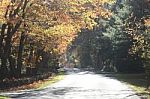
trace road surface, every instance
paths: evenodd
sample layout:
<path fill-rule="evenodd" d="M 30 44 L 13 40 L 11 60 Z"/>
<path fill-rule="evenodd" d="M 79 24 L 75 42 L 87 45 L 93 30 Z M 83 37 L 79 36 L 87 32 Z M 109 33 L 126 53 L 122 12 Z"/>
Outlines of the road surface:
<path fill-rule="evenodd" d="M 64 79 L 43 89 L 39 90 L 26 90 L 15 92 L 0 93 L 3 95 L 11 97 L 11 99 L 141 99 L 137 96 L 136 96 L 135 92 L 127 86 L 119 81 L 108 77 L 106 77 L 101 74 L 95 74 L 91 72 L 85 71 L 84 72 L 72 73 L 66 75 Z"/>

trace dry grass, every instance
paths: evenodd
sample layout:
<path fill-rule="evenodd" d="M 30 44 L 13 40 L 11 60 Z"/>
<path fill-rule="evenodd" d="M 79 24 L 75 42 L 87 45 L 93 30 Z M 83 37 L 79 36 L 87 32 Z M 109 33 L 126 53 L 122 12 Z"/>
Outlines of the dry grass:
<path fill-rule="evenodd" d="M 38 89 L 42 89 L 48 86 L 49 85 L 59 81 L 63 79 L 64 77 L 64 75 L 58 75 L 49 79 L 46 79 L 45 81 L 38 84 L 37 84 L 36 88 Z"/>

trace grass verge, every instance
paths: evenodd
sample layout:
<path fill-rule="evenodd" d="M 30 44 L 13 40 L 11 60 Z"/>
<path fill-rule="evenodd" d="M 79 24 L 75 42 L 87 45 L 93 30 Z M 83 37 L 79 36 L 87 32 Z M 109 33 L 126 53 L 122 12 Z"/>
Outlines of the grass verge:
<path fill-rule="evenodd" d="M 133 85 L 129 83 L 126 83 L 127 85 L 137 93 L 137 95 L 143 97 L 142 99 L 150 99 L 150 92 L 148 90 L 147 91 L 145 87 L 137 86 Z"/>
<path fill-rule="evenodd" d="M 9 98 L 4 96 L 0 96 L 0 99 L 9 99 Z"/>
<path fill-rule="evenodd" d="M 47 79 L 41 83 L 37 84 L 37 89 L 42 89 L 50 85 L 51 84 L 55 83 L 63 79 L 64 77 L 64 75 L 63 74 L 59 74 L 57 75 L 56 75 L 48 79 Z"/>
<path fill-rule="evenodd" d="M 114 78 L 115 78 L 121 81 L 126 84 L 137 93 L 135 94 L 141 97 L 141 99 L 150 99 L 150 90 L 146 90 L 146 84 L 147 86 L 145 78 L 145 74 L 114 74 Z"/>

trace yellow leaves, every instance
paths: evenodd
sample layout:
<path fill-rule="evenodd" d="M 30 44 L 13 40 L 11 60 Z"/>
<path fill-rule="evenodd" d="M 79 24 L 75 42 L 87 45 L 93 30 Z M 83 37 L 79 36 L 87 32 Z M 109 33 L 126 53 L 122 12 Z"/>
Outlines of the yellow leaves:
<path fill-rule="evenodd" d="M 145 37 L 143 35 L 139 35 L 135 34 L 133 35 L 132 33 L 132 37 L 134 41 L 132 47 L 129 51 L 130 54 L 134 54 L 138 52 L 142 52 L 137 54 L 143 54 L 144 51 L 146 46 L 147 46 L 147 42 L 145 41 Z"/>
<path fill-rule="evenodd" d="M 132 37 L 133 41 L 133 45 L 129 52 L 132 54 L 138 53 L 138 56 L 139 54 L 142 58 L 146 58 L 147 59 L 145 56 L 147 52 L 147 57 L 150 57 L 150 52 L 148 52 L 148 51 L 150 47 L 149 42 L 150 44 L 149 39 L 149 31 L 148 33 L 149 29 L 150 28 L 145 28 L 147 29 L 140 31 L 142 30 L 137 30 L 137 28 L 133 29 L 128 29 L 129 33 L 128 34 Z M 144 26 L 149 27 L 150 25 L 150 19 L 148 19 L 144 20 L 144 22 L 146 24 L 142 24 L 143 25 L 146 25 Z M 140 25 L 139 28 L 141 25 L 141 23 Z"/>
<path fill-rule="evenodd" d="M 8 5 L 9 5 L 10 1 L 11 0 L 2 0 L 0 3 L 0 22 L 6 21 L 5 20 L 4 16 Z"/>
<path fill-rule="evenodd" d="M 55 39 L 50 39 L 53 40 L 49 42 L 57 43 L 54 45 L 57 45 L 57 51 L 58 49 L 59 53 L 62 53 L 66 50 L 67 46 L 73 39 L 76 35 L 75 32 L 76 29 L 75 28 L 72 24 L 60 24 L 62 25 L 58 25 L 50 28 L 44 31 L 46 32 L 44 32 L 45 34 L 46 35 L 53 38 L 57 38 L 57 40 L 53 41 Z"/>
<path fill-rule="evenodd" d="M 99 6 L 105 2 L 110 1 L 112 0 L 65 0 L 67 1 L 60 1 L 64 3 L 60 3 L 63 4 L 67 5 L 66 8 L 64 8 L 59 11 L 55 9 L 55 11 L 51 11 L 50 14 L 52 18 L 51 18 L 54 23 L 55 23 L 53 27 L 49 27 L 48 29 L 44 31 L 44 34 L 48 36 L 53 36 L 58 37 L 57 42 L 57 47 L 60 53 L 62 53 L 66 50 L 67 46 L 74 38 L 80 30 L 81 28 L 85 28 L 92 29 L 95 25 L 96 27 L 96 22 L 93 20 L 99 16 L 108 17 L 112 14 L 110 12 L 106 10 Z"/>
<path fill-rule="evenodd" d="M 84 16 L 87 17 L 96 18 L 97 17 L 96 13 L 92 11 L 89 11 L 85 13 Z"/>
<path fill-rule="evenodd" d="M 67 11 L 72 14 L 70 14 L 70 15 L 72 19 L 76 21 L 76 19 L 79 19 L 82 23 L 83 21 L 82 25 L 79 26 L 83 26 L 82 29 L 83 27 L 87 28 L 92 29 L 92 26 L 96 25 L 94 21 L 92 20 L 95 18 L 99 16 L 101 16 L 107 18 L 112 15 L 111 14 L 111 13 L 105 9 L 100 6 L 101 5 L 105 3 L 111 3 L 116 0 L 68 0 L 64 2 L 68 5 L 67 8 L 68 6 Z"/>
<path fill-rule="evenodd" d="M 145 20 L 145 24 L 146 26 L 150 26 L 150 18 Z"/>
<path fill-rule="evenodd" d="M 51 27 L 47 29 L 41 28 L 43 27 L 35 26 L 31 28 L 32 32 L 28 35 L 32 36 L 39 44 L 39 40 L 42 44 L 41 46 L 45 46 L 45 50 L 44 48 L 45 51 L 52 50 L 52 49 L 58 51 L 56 52 L 62 53 L 66 50 L 68 45 L 73 39 L 76 35 L 75 28 L 72 24 L 59 24 L 61 25 L 57 25 L 53 27 Z M 45 42 L 47 43 L 42 43 Z"/>
<path fill-rule="evenodd" d="M 132 38 L 137 41 L 142 41 L 144 44 L 143 39 L 144 41 L 144 36 L 140 35 L 136 35 Z"/>
<path fill-rule="evenodd" d="M 47 1 L 39 0 L 30 0 L 30 3 L 27 5 L 29 6 L 26 10 L 26 18 L 25 22 L 27 23 L 30 28 L 30 31 L 29 36 L 38 42 L 42 42 L 43 46 L 49 46 L 44 49 L 48 50 L 50 47 L 50 49 L 54 47 L 59 49 L 59 51 L 63 50 L 64 51 L 67 47 L 67 46 L 74 38 L 81 29 L 81 28 L 85 28 L 92 29 L 95 25 L 96 27 L 96 22 L 93 20 L 99 16 L 108 16 L 109 11 L 107 11 L 100 6 L 106 2 L 108 3 L 109 2 L 113 0 L 45 0 Z M 7 2 L 10 0 L 5 0 L 6 4 L 4 2 L 4 4 L 6 8 L 9 3 Z M 19 4 L 20 2 L 21 1 L 17 0 L 17 3 L 13 6 L 18 6 L 17 4 Z M 0 10 L 0 14 L 5 11 Z M 14 19 L 9 22 L 15 21 L 16 22 Z M 46 42 L 49 44 L 45 44 L 43 42 Z M 29 5 L 32 4 L 32 6 Z M 17 18 L 17 17 L 18 16 L 14 17 Z"/>
<path fill-rule="evenodd" d="M 49 35 L 57 35 L 61 36 L 68 35 L 70 33 L 75 32 L 75 27 L 70 24 L 61 24 L 50 28 L 45 31 L 46 34 Z"/>
<path fill-rule="evenodd" d="M 116 2 L 116 0 L 98 0 L 103 3 L 104 3 L 108 2 L 106 3 L 111 3 L 111 4 Z"/>
<path fill-rule="evenodd" d="M 79 8 L 72 6 L 71 7 L 69 10 L 71 12 L 76 13 L 74 12 L 79 12 Z"/>

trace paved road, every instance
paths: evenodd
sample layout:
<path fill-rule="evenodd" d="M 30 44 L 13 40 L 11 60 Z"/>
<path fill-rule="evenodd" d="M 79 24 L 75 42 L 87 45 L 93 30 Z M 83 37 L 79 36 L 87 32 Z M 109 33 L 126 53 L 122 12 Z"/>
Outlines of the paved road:
<path fill-rule="evenodd" d="M 4 93 L 0 93 L 2 94 L 10 97 L 13 99 L 141 99 L 137 96 L 136 96 L 134 92 L 124 84 L 117 80 L 107 77 L 106 77 L 101 74 L 96 74 L 86 71 L 87 72 L 82 72 L 70 74 L 65 76 L 64 80 L 62 80 L 52 85 L 51 85 L 44 89 L 38 90 L 29 90 L 16 92 Z"/>

